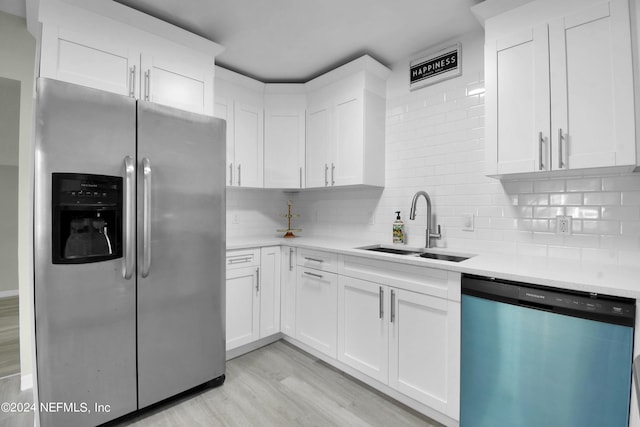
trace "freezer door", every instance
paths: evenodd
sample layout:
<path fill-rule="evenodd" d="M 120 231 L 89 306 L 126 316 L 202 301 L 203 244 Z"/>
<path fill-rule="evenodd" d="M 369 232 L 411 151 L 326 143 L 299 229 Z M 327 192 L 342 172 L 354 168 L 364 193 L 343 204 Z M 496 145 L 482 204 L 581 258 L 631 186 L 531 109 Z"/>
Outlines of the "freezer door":
<path fill-rule="evenodd" d="M 52 173 L 72 173 L 105 175 L 126 181 L 124 157 L 135 157 L 135 100 L 128 98 L 53 80 L 39 79 L 37 85 L 37 118 L 35 159 L 34 238 L 36 357 L 39 400 L 46 405 L 66 405 L 41 412 L 40 426 L 86 426 L 97 425 L 136 410 L 136 337 L 135 274 L 128 280 L 124 278 L 124 257 L 77 264 L 53 264 L 52 259 Z M 102 405 L 103 411 L 95 411 L 96 405 Z M 111 221 L 104 215 L 100 221 Z"/>
<path fill-rule="evenodd" d="M 225 367 L 225 305 L 224 282 L 225 230 L 225 121 L 185 112 L 151 103 L 138 101 L 138 365 L 139 407 L 142 408 L 223 375 Z"/>

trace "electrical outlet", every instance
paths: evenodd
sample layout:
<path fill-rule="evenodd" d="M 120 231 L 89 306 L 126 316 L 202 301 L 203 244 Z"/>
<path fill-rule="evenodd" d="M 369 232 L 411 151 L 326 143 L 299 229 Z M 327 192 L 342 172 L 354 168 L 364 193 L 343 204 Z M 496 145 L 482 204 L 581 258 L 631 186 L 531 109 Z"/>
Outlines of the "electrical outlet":
<path fill-rule="evenodd" d="M 233 213 L 232 222 L 234 224 L 239 224 L 239 216 L 236 212 L 234 215 Z"/>
<path fill-rule="evenodd" d="M 463 213 L 462 216 L 462 230 L 465 231 L 474 231 L 474 214 L 472 213 Z"/>
<path fill-rule="evenodd" d="M 570 235 L 572 232 L 572 216 L 566 216 L 558 215 L 556 218 L 556 234 L 565 235 Z"/>

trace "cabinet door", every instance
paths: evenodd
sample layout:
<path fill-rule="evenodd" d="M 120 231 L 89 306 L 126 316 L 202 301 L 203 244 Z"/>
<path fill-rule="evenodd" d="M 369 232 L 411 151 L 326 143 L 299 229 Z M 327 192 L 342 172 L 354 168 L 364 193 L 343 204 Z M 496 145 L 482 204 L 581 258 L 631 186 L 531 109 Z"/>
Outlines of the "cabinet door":
<path fill-rule="evenodd" d="M 305 344 L 336 359 L 337 327 L 337 274 L 305 268 L 298 268 L 298 276 L 296 294 L 296 338 Z"/>
<path fill-rule="evenodd" d="M 331 121 L 331 108 L 327 105 L 309 109 L 307 117 L 306 158 L 306 187 L 310 188 L 325 187 L 331 185 L 329 179 L 329 171 L 331 160 L 331 152 L 333 145 L 333 141 Z"/>
<path fill-rule="evenodd" d="M 226 185 L 232 186 L 234 182 L 233 168 L 234 160 L 234 133 L 233 110 L 233 102 L 229 101 L 225 98 L 216 97 L 214 107 L 214 116 L 226 120 L 226 154 L 227 158 L 226 167 Z"/>
<path fill-rule="evenodd" d="M 265 115 L 264 158 L 264 188 L 303 188 L 303 169 L 305 158 L 304 154 L 305 138 L 305 110 L 300 111 L 266 110 Z"/>
<path fill-rule="evenodd" d="M 250 105 L 234 102 L 234 160 L 235 158 L 234 181 L 235 185 L 246 187 L 262 187 L 263 183 L 263 113 L 262 109 Z"/>
<path fill-rule="evenodd" d="M 128 96 L 138 97 L 140 87 L 136 85 L 140 64 L 140 51 L 131 47 L 130 43 L 124 43 L 98 33 L 91 34 L 76 32 L 60 28 L 54 25 L 43 25 L 40 71 L 41 76 Z"/>
<path fill-rule="evenodd" d="M 280 331 L 280 246 L 261 248 L 260 263 L 259 285 L 260 307 L 260 338 L 274 334 Z"/>
<path fill-rule="evenodd" d="M 551 81 L 554 158 L 553 169 L 618 166 L 635 164 L 634 107 L 630 35 L 629 6 L 626 0 L 614 0 L 609 3 L 602 3 L 584 10 L 579 13 L 550 22 Z"/>
<path fill-rule="evenodd" d="M 213 103 L 213 60 L 208 61 L 201 59 L 177 54 L 170 52 L 164 53 L 143 53 L 142 60 L 142 69 L 140 85 L 142 91 L 141 98 L 150 101 L 196 113 L 208 115 L 213 115 L 214 108 Z"/>
<path fill-rule="evenodd" d="M 338 283 L 338 360 L 354 368 L 383 383 L 388 383 L 388 330 L 389 322 L 388 301 L 385 307 L 385 299 L 389 299 L 389 288 L 378 284 L 344 276 L 339 276 Z"/>
<path fill-rule="evenodd" d="M 293 337 L 295 336 L 295 319 L 296 297 L 296 282 L 297 278 L 296 271 L 296 249 L 291 247 L 282 247 L 281 258 L 281 331 L 286 334 Z"/>
<path fill-rule="evenodd" d="M 401 392 L 455 419 L 459 419 L 459 351 L 460 307 L 459 303 L 399 289 L 391 289 L 391 315 L 389 385 Z"/>
<path fill-rule="evenodd" d="M 486 154 L 489 174 L 503 174 L 549 170 L 549 141 L 550 125 L 548 35 L 547 25 L 526 30 L 506 38 L 488 42 L 485 50 L 487 127 L 486 131 L 487 143 Z"/>
<path fill-rule="evenodd" d="M 335 124 L 334 155 L 331 163 L 330 178 L 330 185 L 354 185 L 363 183 L 364 143 L 364 118 L 363 93 L 357 95 L 345 97 L 337 102 L 335 108 Z"/>
<path fill-rule="evenodd" d="M 226 288 L 226 342 L 227 350 L 235 348 L 241 345 L 249 343 L 259 338 L 259 321 L 260 311 L 258 293 L 258 267 L 247 267 L 249 268 L 227 269 Z"/>

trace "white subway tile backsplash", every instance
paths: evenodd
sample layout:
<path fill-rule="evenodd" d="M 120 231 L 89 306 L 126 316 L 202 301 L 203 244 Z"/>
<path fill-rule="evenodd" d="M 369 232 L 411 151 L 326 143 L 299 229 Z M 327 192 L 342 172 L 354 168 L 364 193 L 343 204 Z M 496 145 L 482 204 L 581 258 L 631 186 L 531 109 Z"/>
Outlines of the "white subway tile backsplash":
<path fill-rule="evenodd" d="M 566 210 L 562 207 L 533 207 L 533 218 L 540 218 L 555 219 L 559 215 L 564 215 Z"/>
<path fill-rule="evenodd" d="M 588 191 L 600 191 L 602 188 L 602 182 L 601 178 L 584 178 L 580 179 L 568 179 L 566 182 L 566 191 L 570 192 L 581 191 L 581 192 Z"/>
<path fill-rule="evenodd" d="M 560 194 L 550 194 L 549 201 L 550 205 L 583 205 L 583 198 L 582 193 L 562 193 Z"/>
<path fill-rule="evenodd" d="M 545 205 L 549 205 L 549 194 L 519 194 L 518 197 L 518 205 L 533 205 L 538 206 Z"/>
<path fill-rule="evenodd" d="M 552 179 L 554 180 L 544 180 L 546 181 L 538 180 L 534 181 L 533 184 L 534 191 L 537 193 L 543 193 L 547 192 L 550 193 L 565 192 L 565 180 Z"/>
<path fill-rule="evenodd" d="M 621 205 L 621 192 L 595 192 L 593 193 L 584 193 L 584 205 Z"/>
<path fill-rule="evenodd" d="M 573 218 L 586 219 L 596 219 L 600 218 L 600 207 L 586 207 L 582 206 L 580 207 L 565 207 L 565 214 Z"/>

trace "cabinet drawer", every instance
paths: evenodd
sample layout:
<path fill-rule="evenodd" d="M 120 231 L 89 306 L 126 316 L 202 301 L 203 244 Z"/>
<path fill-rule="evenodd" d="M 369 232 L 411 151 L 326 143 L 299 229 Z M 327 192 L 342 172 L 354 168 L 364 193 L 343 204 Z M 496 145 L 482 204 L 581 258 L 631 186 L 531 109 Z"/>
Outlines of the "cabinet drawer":
<path fill-rule="evenodd" d="M 339 258 L 339 274 L 399 288 L 411 291 L 456 301 L 460 301 L 460 273 L 426 267 L 393 262 L 389 262 L 354 256 L 342 255 Z"/>
<path fill-rule="evenodd" d="M 305 267 L 329 272 L 336 273 L 338 270 L 337 265 L 338 257 L 336 253 L 304 249 L 298 249 L 297 254 L 297 265 Z"/>
<path fill-rule="evenodd" d="M 250 249 L 227 251 L 226 256 L 226 268 L 227 270 L 240 268 L 251 267 L 260 265 L 260 249 L 259 248 L 255 249 Z"/>

